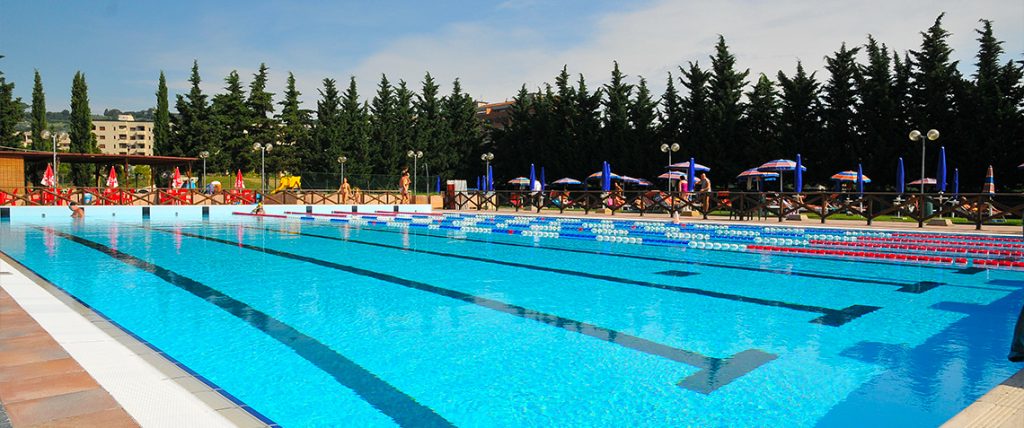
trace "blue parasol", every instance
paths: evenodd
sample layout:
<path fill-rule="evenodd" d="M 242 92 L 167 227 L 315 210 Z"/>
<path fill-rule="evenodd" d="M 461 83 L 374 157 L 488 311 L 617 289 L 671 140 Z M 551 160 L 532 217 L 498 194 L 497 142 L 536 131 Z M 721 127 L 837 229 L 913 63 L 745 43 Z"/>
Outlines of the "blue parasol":
<path fill-rule="evenodd" d="M 489 165 L 488 164 L 487 179 L 487 183 L 488 191 L 494 191 L 494 184 L 493 167 Z"/>
<path fill-rule="evenodd" d="M 696 181 L 695 174 L 697 166 L 695 159 L 691 156 L 687 170 L 687 182 L 688 190 L 692 191 L 694 190 Z"/>
<path fill-rule="evenodd" d="M 436 176 L 436 192 L 439 193 L 441 192 L 441 183 L 440 176 Z"/>
<path fill-rule="evenodd" d="M 536 179 L 536 173 L 534 164 L 531 163 L 530 167 L 529 182 L 529 188 L 531 191 L 535 188 L 537 180 Z"/>
<path fill-rule="evenodd" d="M 953 186 L 954 198 L 958 198 L 959 196 L 959 179 L 958 168 L 954 168 L 953 177 Z"/>
<path fill-rule="evenodd" d="M 946 191 L 947 183 L 946 159 L 944 146 L 940 146 L 940 152 L 938 161 L 937 172 L 937 176 L 936 176 L 938 191 L 941 193 Z"/>
<path fill-rule="evenodd" d="M 541 191 L 544 191 L 546 184 L 545 169 L 542 165 L 540 175 L 540 179 Z"/>
<path fill-rule="evenodd" d="M 863 197 L 864 189 L 865 179 L 863 172 L 862 165 L 858 162 L 857 179 L 857 183 L 858 193 Z"/>
<path fill-rule="evenodd" d="M 611 171 L 609 163 L 606 160 L 603 164 L 602 179 L 602 191 L 606 192 L 610 192 L 611 188 Z"/>
<path fill-rule="evenodd" d="M 481 188 L 481 181 L 482 181 L 480 176 L 477 176 L 477 178 L 476 189 L 480 190 Z"/>
<path fill-rule="evenodd" d="M 903 159 L 901 156 L 898 160 L 896 180 L 897 184 L 897 192 L 901 194 L 905 192 L 905 172 Z"/>
<path fill-rule="evenodd" d="M 800 193 L 803 187 L 803 183 L 802 170 L 803 170 L 802 163 L 802 158 L 800 154 L 797 154 L 796 158 L 795 179 L 795 192 Z"/>

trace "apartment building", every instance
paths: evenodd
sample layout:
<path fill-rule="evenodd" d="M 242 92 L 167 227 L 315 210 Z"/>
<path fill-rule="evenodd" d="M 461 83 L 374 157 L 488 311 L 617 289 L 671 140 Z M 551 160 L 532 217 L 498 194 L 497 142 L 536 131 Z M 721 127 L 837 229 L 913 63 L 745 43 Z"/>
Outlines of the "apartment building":
<path fill-rule="evenodd" d="M 97 146 L 100 152 L 105 154 L 138 155 L 153 156 L 153 122 L 145 121 L 136 121 L 132 115 L 119 115 L 117 120 L 93 120 L 92 132 L 96 137 Z"/>

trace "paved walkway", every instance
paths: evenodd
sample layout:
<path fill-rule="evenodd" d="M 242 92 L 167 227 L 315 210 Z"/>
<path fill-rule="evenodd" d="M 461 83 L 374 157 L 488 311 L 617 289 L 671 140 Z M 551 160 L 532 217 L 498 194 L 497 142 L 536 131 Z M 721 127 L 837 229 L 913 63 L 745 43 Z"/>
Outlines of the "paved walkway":
<path fill-rule="evenodd" d="M 943 428 L 983 428 L 1019 428 L 1024 427 L 1024 368 L 1013 376 L 994 388 L 944 424 Z"/>

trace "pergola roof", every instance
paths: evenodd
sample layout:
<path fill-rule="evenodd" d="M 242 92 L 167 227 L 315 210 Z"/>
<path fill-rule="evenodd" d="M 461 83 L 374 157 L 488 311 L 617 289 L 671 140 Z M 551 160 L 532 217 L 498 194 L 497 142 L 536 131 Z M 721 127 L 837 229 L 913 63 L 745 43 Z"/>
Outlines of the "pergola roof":
<path fill-rule="evenodd" d="M 67 153 L 57 152 L 58 162 L 65 163 L 114 164 L 149 165 L 165 165 L 169 166 L 186 165 L 200 160 L 198 158 L 190 157 L 151 156 L 137 155 L 101 154 L 75 153 Z M 54 152 L 0 150 L 0 157 L 22 158 L 26 161 L 41 161 L 52 160 Z"/>

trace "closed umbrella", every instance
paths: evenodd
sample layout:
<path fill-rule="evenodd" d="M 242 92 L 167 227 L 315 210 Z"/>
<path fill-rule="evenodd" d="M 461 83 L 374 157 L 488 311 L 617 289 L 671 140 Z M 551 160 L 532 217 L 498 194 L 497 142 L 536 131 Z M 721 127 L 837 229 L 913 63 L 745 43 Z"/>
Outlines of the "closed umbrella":
<path fill-rule="evenodd" d="M 858 193 L 862 196 L 864 192 L 864 185 L 866 181 L 863 172 L 861 164 L 858 164 L 857 177 L 857 183 Z"/>
<path fill-rule="evenodd" d="M 901 194 L 905 193 L 905 172 L 903 159 L 901 156 L 898 160 L 896 181 L 897 183 L 897 192 Z"/>
<path fill-rule="evenodd" d="M 488 165 L 487 178 L 487 185 L 488 191 L 494 191 L 494 183 L 493 166 Z"/>
<path fill-rule="evenodd" d="M 958 168 L 954 168 L 953 177 L 953 185 L 954 199 L 955 199 L 959 197 L 959 179 Z"/>
<path fill-rule="evenodd" d="M 982 192 L 984 193 L 988 193 L 992 194 L 996 193 L 995 189 L 993 167 L 989 165 L 986 173 L 985 180 Z"/>
<path fill-rule="evenodd" d="M 541 191 L 544 191 L 546 184 L 545 168 L 542 165 L 540 175 L 540 183 Z"/>
<path fill-rule="evenodd" d="M 47 167 L 44 173 L 42 180 L 40 184 L 47 187 L 56 187 L 57 183 L 55 174 L 51 164 L 47 164 Z"/>
<path fill-rule="evenodd" d="M 172 188 L 177 189 L 181 188 L 184 183 L 184 181 L 181 176 L 179 168 L 175 166 L 172 182 L 171 181 Z"/>
<path fill-rule="evenodd" d="M 240 170 L 237 170 L 234 186 L 235 189 L 243 189 L 246 187 L 245 186 L 242 174 Z M 177 173 L 177 169 L 176 167 L 176 171 Z"/>
<path fill-rule="evenodd" d="M 482 181 L 480 176 L 477 176 L 476 181 L 476 189 L 481 189 L 481 183 Z"/>
<path fill-rule="evenodd" d="M 436 176 L 436 184 L 435 191 L 438 193 L 442 192 L 441 191 L 441 183 L 440 176 Z"/>
<path fill-rule="evenodd" d="M 611 172 L 610 165 L 606 160 L 603 165 L 602 184 L 602 191 L 607 192 L 611 191 Z"/>
<path fill-rule="evenodd" d="M 106 187 L 111 188 L 118 188 L 118 181 L 116 172 L 114 167 L 112 165 L 106 181 Z"/>
<path fill-rule="evenodd" d="M 938 191 L 941 193 L 946 191 L 947 183 L 946 159 L 944 146 L 940 146 L 940 151 L 937 168 L 937 178 L 936 176 Z"/>
<path fill-rule="evenodd" d="M 695 173 L 698 165 L 693 157 L 691 157 L 688 163 L 687 172 L 687 185 L 691 188 L 688 190 L 693 190 L 693 187 L 695 187 L 696 181 Z"/>
<path fill-rule="evenodd" d="M 803 182 L 802 169 L 803 171 L 802 162 L 802 158 L 800 154 L 797 154 L 796 160 L 795 177 L 795 191 L 799 194 L 802 190 Z"/>
<path fill-rule="evenodd" d="M 535 189 L 536 181 L 536 173 L 534 164 L 531 163 L 530 167 L 529 182 L 529 188 L 531 191 Z"/>

